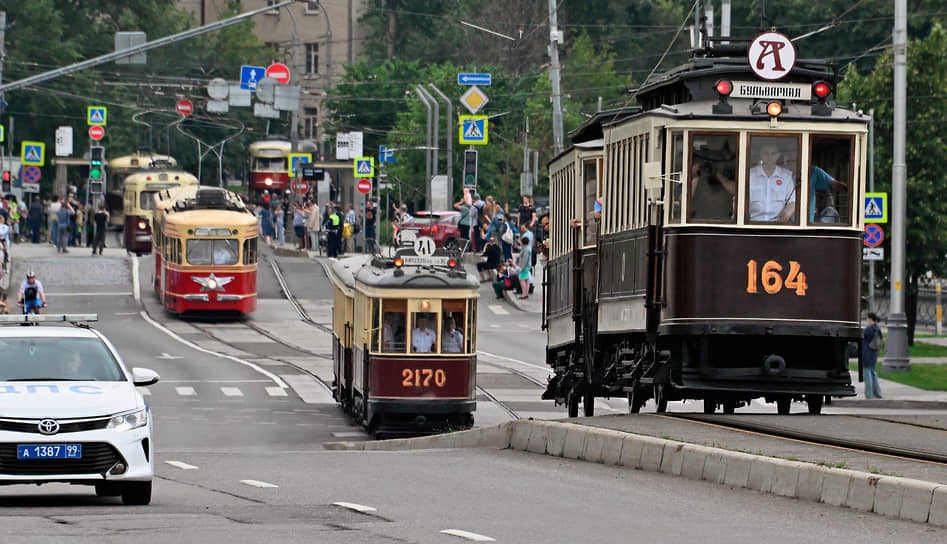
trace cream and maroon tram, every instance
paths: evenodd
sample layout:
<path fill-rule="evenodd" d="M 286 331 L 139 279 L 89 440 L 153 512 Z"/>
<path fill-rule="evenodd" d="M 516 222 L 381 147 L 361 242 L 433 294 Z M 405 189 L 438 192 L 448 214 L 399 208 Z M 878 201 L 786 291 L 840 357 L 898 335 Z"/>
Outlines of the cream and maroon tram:
<path fill-rule="evenodd" d="M 864 195 L 868 116 L 836 106 L 834 92 L 840 78 L 823 63 L 782 59 L 782 78 L 765 79 L 753 70 L 773 67 L 773 53 L 755 53 L 752 44 L 733 58 L 716 57 L 714 50 L 642 86 L 636 93 L 640 106 L 600 113 L 572 133 L 572 145 L 550 161 L 551 246 L 544 284 L 544 325 L 547 331 L 547 363 L 555 370 L 544 396 L 567 404 L 573 417 L 581 404 L 590 416 L 596 396 L 627 396 L 630 410 L 635 413 L 652 397 L 661 412 L 670 400 L 702 399 L 705 412 L 730 412 L 756 398 L 776 403 L 778 413 L 789 413 L 792 401 L 806 401 L 810 413 L 820 413 L 825 396 L 854 396 L 848 365 L 848 345 L 860 339 L 860 271 L 863 222 L 858 204 Z M 598 198 L 603 203 L 600 217 L 593 211 Z"/>
<path fill-rule="evenodd" d="M 415 434 L 472 427 L 475 407 L 477 308 L 479 282 L 466 274 L 455 258 L 439 250 L 433 255 L 421 257 L 408 248 L 400 250 L 394 258 L 355 256 L 333 262 L 329 269 L 334 288 L 333 325 L 334 396 L 343 409 L 375 436 L 403 433 Z"/>
<path fill-rule="evenodd" d="M 153 222 L 155 195 L 162 191 L 183 186 L 196 186 L 200 183 L 195 176 L 189 173 L 166 165 L 160 166 L 156 163 L 152 163 L 152 167 L 137 171 L 126 176 L 123 183 L 124 207 L 124 229 L 123 238 L 126 251 L 139 255 L 152 252 L 153 234 Z"/>
<path fill-rule="evenodd" d="M 154 289 L 168 311 L 178 314 L 193 313 L 244 316 L 254 311 L 256 302 L 257 240 L 258 221 L 256 217 L 236 194 L 217 187 L 187 186 L 163 191 L 155 195 L 155 264 Z"/>

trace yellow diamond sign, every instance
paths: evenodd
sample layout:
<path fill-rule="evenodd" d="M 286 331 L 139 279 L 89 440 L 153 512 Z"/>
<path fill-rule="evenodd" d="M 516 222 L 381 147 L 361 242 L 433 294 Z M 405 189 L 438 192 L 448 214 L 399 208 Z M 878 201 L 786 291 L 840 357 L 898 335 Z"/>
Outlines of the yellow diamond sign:
<path fill-rule="evenodd" d="M 487 96 L 476 86 L 471 86 L 460 98 L 461 103 L 466 107 L 471 114 L 477 114 L 489 100 Z"/>

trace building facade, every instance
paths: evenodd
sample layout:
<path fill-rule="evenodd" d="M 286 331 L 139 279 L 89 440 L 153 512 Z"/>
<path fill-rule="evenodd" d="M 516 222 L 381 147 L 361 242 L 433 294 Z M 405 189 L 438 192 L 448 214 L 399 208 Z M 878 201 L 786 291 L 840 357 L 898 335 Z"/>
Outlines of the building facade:
<path fill-rule="evenodd" d="M 297 118 L 298 138 L 318 142 L 325 157 L 328 135 L 322 132 L 326 115 L 323 107 L 329 82 L 340 79 L 344 65 L 354 62 L 360 53 L 361 36 L 358 20 L 367 8 L 367 0 L 306 0 L 253 17 L 254 33 L 260 41 L 273 49 L 273 61 L 285 63 L 291 70 L 291 83 L 301 85 L 300 105 Z M 219 20 L 229 4 L 229 0 L 177 0 L 178 7 L 194 13 L 199 24 L 206 24 Z M 243 10 L 248 11 L 278 4 L 281 0 L 242 0 Z"/>

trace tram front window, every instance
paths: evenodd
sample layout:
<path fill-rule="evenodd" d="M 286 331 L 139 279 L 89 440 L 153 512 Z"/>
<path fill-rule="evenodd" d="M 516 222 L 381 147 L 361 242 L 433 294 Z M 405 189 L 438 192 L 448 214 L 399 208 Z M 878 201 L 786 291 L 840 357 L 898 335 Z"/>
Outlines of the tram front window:
<path fill-rule="evenodd" d="M 254 170 L 265 171 L 287 171 L 287 159 L 283 158 L 256 158 Z"/>
<path fill-rule="evenodd" d="M 139 207 L 143 210 L 154 210 L 154 196 L 158 191 L 141 191 L 139 199 Z"/>
<path fill-rule="evenodd" d="M 402 311 L 386 311 L 384 312 L 382 332 L 382 348 L 384 352 L 395 353 L 402 353 L 406 352 L 405 337 L 406 312 Z"/>
<path fill-rule="evenodd" d="M 413 314 L 414 322 L 414 327 L 412 331 L 412 352 L 417 353 L 431 353 L 436 350 L 437 342 L 437 314 L 426 312 L 422 313 L 420 312 Z"/>
<path fill-rule="evenodd" d="M 738 134 L 709 134 L 699 133 L 692 136 L 688 185 L 688 220 L 695 221 L 735 222 L 735 198 L 737 194 L 736 173 L 736 151 L 738 147 Z"/>
<path fill-rule="evenodd" d="M 812 135 L 810 139 L 811 145 L 810 150 L 808 222 L 815 225 L 822 224 L 850 225 L 852 221 L 849 183 L 852 178 L 852 168 L 853 138 L 845 136 L 820 136 Z"/>
<path fill-rule="evenodd" d="M 799 150 L 799 139 L 795 136 L 763 136 L 751 135 L 749 151 L 751 166 L 749 173 L 749 185 L 748 220 L 752 222 L 763 222 L 785 224 L 798 224 L 797 203 L 797 194 Z"/>
<path fill-rule="evenodd" d="M 458 300 L 444 300 L 442 304 L 442 326 L 441 353 L 464 353 L 468 351 L 465 342 L 467 339 L 467 323 L 466 314 L 467 300 L 462 299 Z"/>
<path fill-rule="evenodd" d="M 231 239 L 192 239 L 187 241 L 187 248 L 186 257 L 188 264 L 195 265 L 233 265 L 238 263 L 239 245 L 237 240 Z"/>

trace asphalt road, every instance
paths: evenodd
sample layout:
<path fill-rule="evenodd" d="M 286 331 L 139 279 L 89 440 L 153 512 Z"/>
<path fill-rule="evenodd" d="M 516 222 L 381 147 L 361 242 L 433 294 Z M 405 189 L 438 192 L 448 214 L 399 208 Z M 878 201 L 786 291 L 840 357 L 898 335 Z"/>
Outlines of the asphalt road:
<path fill-rule="evenodd" d="M 458 539 L 440 531 L 462 530 L 508 542 L 609 542 L 628 539 L 632 530 L 636 540 L 730 542 L 743 538 L 786 543 L 851 539 L 909 542 L 939 542 L 942 535 L 926 526 L 661 475 L 506 451 L 331 452 L 320 449 L 325 440 L 365 438 L 327 398 L 318 377 L 326 372 L 325 332 L 301 322 L 273 284 L 276 278 L 260 266 L 260 306 L 253 318 L 240 322 L 186 322 L 163 313 L 150 291 L 149 259 L 141 259 L 141 301 L 134 299 L 130 259 L 116 258 L 58 257 L 51 253 L 16 265 L 38 268 L 50 294 L 52 312 L 98 312 L 97 327 L 113 341 L 130 365 L 153 368 L 163 380 L 146 391 L 156 419 L 157 478 L 153 503 L 147 507 L 124 507 L 114 498 L 96 498 L 90 489 L 59 485 L 0 488 L 0 529 L 6 541 L 151 542 L 452 542 Z M 550 401 L 538 401 L 538 386 L 522 375 L 542 377 L 542 334 L 516 314 L 492 311 L 482 300 L 480 346 L 483 350 L 479 380 L 488 391 L 509 397 L 512 407 L 554 414 Z M 316 321 L 326 320 L 329 288 L 318 264 L 281 257 L 279 266 Z M 353 503 L 377 509 L 365 515 L 334 504 Z M 501 418 L 484 400 L 477 419 Z M 274 341 L 285 334 L 292 345 Z"/>

